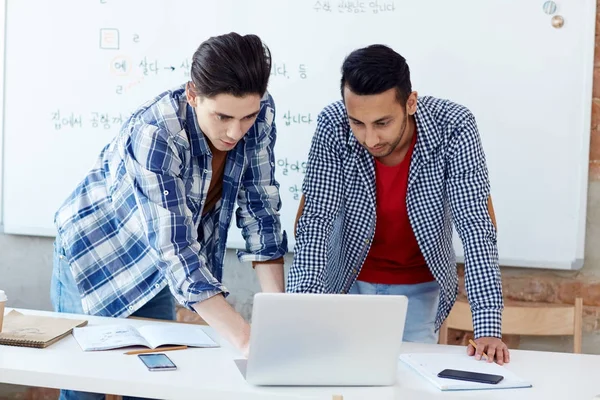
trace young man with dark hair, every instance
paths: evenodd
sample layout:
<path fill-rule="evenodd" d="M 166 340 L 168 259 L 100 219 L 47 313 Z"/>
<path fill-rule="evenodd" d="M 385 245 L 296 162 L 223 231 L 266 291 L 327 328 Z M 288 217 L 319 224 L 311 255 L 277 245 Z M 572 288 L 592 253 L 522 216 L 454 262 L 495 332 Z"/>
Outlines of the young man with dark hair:
<path fill-rule="evenodd" d="M 257 36 L 232 33 L 211 38 L 201 44 L 193 56 L 190 83 L 163 93 L 141 106 L 129 118 L 116 136 L 102 151 L 96 164 L 56 213 L 55 220 L 58 232 L 55 244 L 55 260 L 52 281 L 52 300 L 56 311 L 115 317 L 136 316 L 175 320 L 175 302 L 197 313 L 243 353 L 247 352 L 250 326 L 226 301 L 227 290 L 221 282 L 228 229 L 237 203 L 236 220 L 246 242 L 245 250 L 237 252 L 241 261 L 253 261 L 263 291 L 283 292 L 284 288 L 283 257 L 287 250 L 287 238 L 281 227 L 279 185 L 275 178 L 273 149 L 276 141 L 275 104 L 267 89 L 271 68 L 270 52 Z M 76 398 L 98 398 L 94 394 L 79 394 Z"/>
<path fill-rule="evenodd" d="M 288 279 L 287 292 L 405 295 L 410 299 L 403 340 L 436 343 L 438 330 L 454 304 L 458 289 L 457 267 L 452 242 L 453 222 L 462 240 L 465 253 L 465 282 L 472 311 L 477 350 L 470 345 L 467 352 L 479 358 L 484 350 L 500 364 L 510 361 L 508 349 L 501 339 L 501 323 L 503 303 L 494 218 L 485 156 L 474 117 L 467 108 L 450 101 L 427 96 L 420 98 L 411 86 L 409 67 L 402 56 L 385 45 L 373 45 L 352 52 L 343 63 L 341 85 L 342 100 L 329 105 L 320 113 L 308 158 L 308 165 L 297 222 L 295 255 Z"/>

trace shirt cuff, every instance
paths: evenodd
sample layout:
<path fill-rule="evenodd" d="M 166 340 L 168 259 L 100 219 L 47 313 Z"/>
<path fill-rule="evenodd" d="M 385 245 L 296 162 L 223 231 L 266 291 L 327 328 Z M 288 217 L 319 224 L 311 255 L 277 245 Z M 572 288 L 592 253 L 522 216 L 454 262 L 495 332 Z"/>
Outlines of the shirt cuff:
<path fill-rule="evenodd" d="M 225 286 L 212 277 L 211 282 L 207 281 L 201 270 L 197 269 L 191 273 L 189 277 L 181 277 L 183 281 L 173 281 L 168 279 L 170 286 L 177 288 L 174 292 L 174 296 L 177 302 L 182 306 L 192 311 L 196 311 L 192 308 L 194 304 L 204 301 L 218 294 L 223 294 L 226 298 L 229 294 L 229 292 Z M 173 278 L 173 276 L 167 275 L 168 278 Z"/>
<path fill-rule="evenodd" d="M 225 297 L 227 297 L 229 293 L 227 291 L 223 291 L 215 289 L 216 290 L 205 290 L 199 293 L 194 295 L 188 294 L 186 299 L 181 303 L 184 307 L 190 310 L 195 312 L 194 305 L 201 302 L 220 294 L 221 294 Z"/>
<path fill-rule="evenodd" d="M 285 256 L 287 249 L 286 245 L 281 245 L 276 248 L 262 253 L 250 253 L 245 251 L 239 250 L 237 252 L 238 260 L 241 262 L 272 262 L 272 260 L 276 260 Z"/>
<path fill-rule="evenodd" d="M 502 336 L 501 332 L 502 322 L 502 310 L 493 310 L 485 309 L 483 310 L 479 310 L 473 313 L 473 319 L 474 335 L 475 339 L 482 337 L 492 337 L 501 338 Z"/>

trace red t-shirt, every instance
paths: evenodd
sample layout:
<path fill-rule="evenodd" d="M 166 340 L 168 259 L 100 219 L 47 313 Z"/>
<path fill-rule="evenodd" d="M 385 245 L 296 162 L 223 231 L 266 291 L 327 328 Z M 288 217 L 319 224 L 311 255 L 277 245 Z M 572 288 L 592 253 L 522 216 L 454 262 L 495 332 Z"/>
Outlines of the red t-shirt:
<path fill-rule="evenodd" d="M 377 199 L 376 214 L 377 220 L 375 234 L 371 248 L 360 273 L 358 279 L 366 282 L 386 284 L 413 284 L 429 282 L 434 279 L 427 265 L 418 245 L 408 217 L 406 201 L 410 162 L 416 141 L 416 132 L 409 149 L 403 161 L 394 166 L 386 166 L 375 159 L 376 179 L 376 193 Z"/>

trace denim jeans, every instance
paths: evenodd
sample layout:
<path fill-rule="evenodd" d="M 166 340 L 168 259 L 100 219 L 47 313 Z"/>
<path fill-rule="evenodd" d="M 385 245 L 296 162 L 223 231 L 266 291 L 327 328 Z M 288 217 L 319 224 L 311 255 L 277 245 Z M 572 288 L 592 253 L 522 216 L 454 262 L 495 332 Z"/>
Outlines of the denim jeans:
<path fill-rule="evenodd" d="M 80 297 L 69 265 L 63 257 L 65 252 L 55 244 L 53 272 L 51 282 L 51 300 L 55 311 L 69 313 L 83 314 L 83 310 Z M 159 292 L 156 296 L 132 315 L 138 317 L 171 320 L 176 320 L 175 305 L 175 301 L 168 287 Z M 61 390 L 59 400 L 101 400 L 105 398 L 105 394 L 92 393 L 67 390 Z M 134 397 L 123 396 L 124 400 L 129 400 L 140 399 Z"/>
<path fill-rule="evenodd" d="M 408 297 L 408 306 L 403 337 L 404 342 L 438 343 L 438 332 L 435 331 L 435 321 L 439 300 L 439 286 L 436 281 L 429 282 L 418 284 L 394 285 L 384 284 L 374 284 L 362 281 L 355 281 L 348 294 L 387 295 L 404 295 Z"/>

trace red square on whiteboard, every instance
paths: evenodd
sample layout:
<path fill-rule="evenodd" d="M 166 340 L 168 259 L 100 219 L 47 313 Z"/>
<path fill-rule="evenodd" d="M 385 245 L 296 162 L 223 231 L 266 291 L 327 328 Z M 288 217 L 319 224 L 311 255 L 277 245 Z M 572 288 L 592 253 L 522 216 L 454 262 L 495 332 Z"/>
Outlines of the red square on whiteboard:
<path fill-rule="evenodd" d="M 118 29 L 108 28 L 101 28 L 100 31 L 100 49 L 119 49 L 119 33 Z"/>

